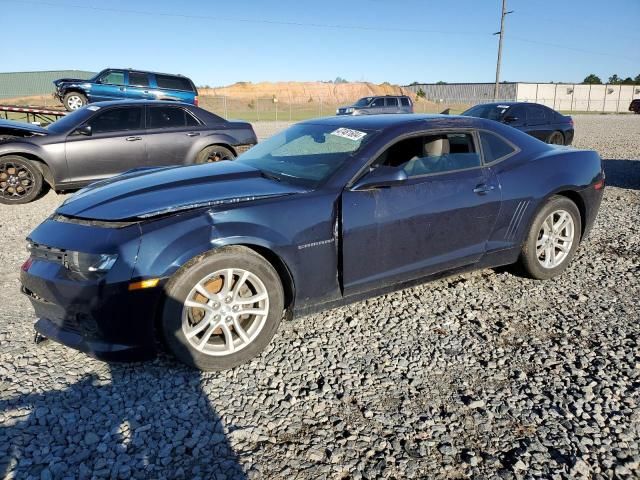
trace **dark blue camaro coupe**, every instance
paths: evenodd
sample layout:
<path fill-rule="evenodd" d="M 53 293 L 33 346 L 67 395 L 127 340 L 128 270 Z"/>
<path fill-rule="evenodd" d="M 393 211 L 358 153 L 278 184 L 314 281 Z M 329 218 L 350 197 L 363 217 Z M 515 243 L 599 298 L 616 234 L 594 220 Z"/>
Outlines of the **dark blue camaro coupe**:
<path fill-rule="evenodd" d="M 29 258 L 22 267 L 21 282 L 39 317 L 35 327 L 40 334 L 100 358 L 122 360 L 154 356 L 158 338 L 182 361 L 202 369 L 225 369 L 247 361 L 264 349 L 287 314 L 317 311 L 451 273 L 518 262 L 532 278 L 548 279 L 564 271 L 595 219 L 603 193 L 604 177 L 598 153 L 548 145 L 511 127 L 484 119 L 450 116 L 386 115 L 317 119 L 297 124 L 249 150 L 236 160 L 186 167 L 167 167 L 135 171 L 91 185 L 70 198 L 28 237 Z"/>

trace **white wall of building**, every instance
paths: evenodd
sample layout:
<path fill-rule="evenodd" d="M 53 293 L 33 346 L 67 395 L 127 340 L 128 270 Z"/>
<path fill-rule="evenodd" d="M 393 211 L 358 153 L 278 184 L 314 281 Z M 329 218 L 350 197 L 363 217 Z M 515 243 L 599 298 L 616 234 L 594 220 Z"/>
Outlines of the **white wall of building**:
<path fill-rule="evenodd" d="M 551 84 L 517 83 L 517 101 L 523 101 L 541 103 L 557 110 L 568 111 L 619 112 L 626 112 L 632 99 L 640 98 L 640 85 L 593 85 L 571 84 Z"/>

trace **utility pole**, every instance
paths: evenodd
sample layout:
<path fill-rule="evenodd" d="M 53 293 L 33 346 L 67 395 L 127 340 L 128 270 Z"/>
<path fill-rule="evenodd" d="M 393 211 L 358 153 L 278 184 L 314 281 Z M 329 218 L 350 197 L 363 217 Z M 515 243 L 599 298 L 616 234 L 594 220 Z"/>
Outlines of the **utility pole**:
<path fill-rule="evenodd" d="M 497 62 L 496 69 L 496 74 L 494 92 L 494 100 L 498 100 L 500 69 L 501 65 L 502 49 L 504 34 L 504 23 L 506 15 L 514 12 L 512 11 L 507 11 L 506 0 L 502 0 L 502 8 L 500 30 L 499 32 L 494 33 L 494 35 L 499 35 L 499 42 Z"/>

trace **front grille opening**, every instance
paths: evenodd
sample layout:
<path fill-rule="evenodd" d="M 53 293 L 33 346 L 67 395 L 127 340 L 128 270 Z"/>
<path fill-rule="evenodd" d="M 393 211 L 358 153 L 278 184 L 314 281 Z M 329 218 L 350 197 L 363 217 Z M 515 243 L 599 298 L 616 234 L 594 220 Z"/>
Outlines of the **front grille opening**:
<path fill-rule="evenodd" d="M 66 250 L 64 249 L 60 249 L 32 242 L 30 242 L 30 253 L 33 258 L 41 259 L 56 263 L 63 265 L 65 264 Z"/>

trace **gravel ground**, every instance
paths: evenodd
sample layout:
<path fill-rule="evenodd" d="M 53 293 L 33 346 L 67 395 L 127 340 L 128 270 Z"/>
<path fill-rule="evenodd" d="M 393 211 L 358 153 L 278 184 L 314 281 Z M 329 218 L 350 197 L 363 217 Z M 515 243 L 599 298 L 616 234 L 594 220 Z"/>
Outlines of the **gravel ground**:
<path fill-rule="evenodd" d="M 0 222 L 3 234 L 0 261 L 2 304 L 0 317 L 0 477 L 31 478 L 290 478 L 640 478 L 640 310 L 639 299 L 640 237 L 640 116 L 576 116 L 576 146 L 597 149 L 604 159 L 609 183 L 596 227 L 565 274 L 548 282 L 529 281 L 502 270 L 486 270 L 442 280 L 283 324 L 265 353 L 250 363 L 227 372 L 202 374 L 183 367 L 167 357 L 141 364 L 105 364 L 49 341 L 34 345 L 31 324 L 35 319 L 27 299 L 19 294 L 18 269 L 25 256 L 22 239 L 64 199 L 52 192 L 34 204 L 15 207 L 0 206 Z M 261 137 L 283 125 L 257 125 Z"/>

